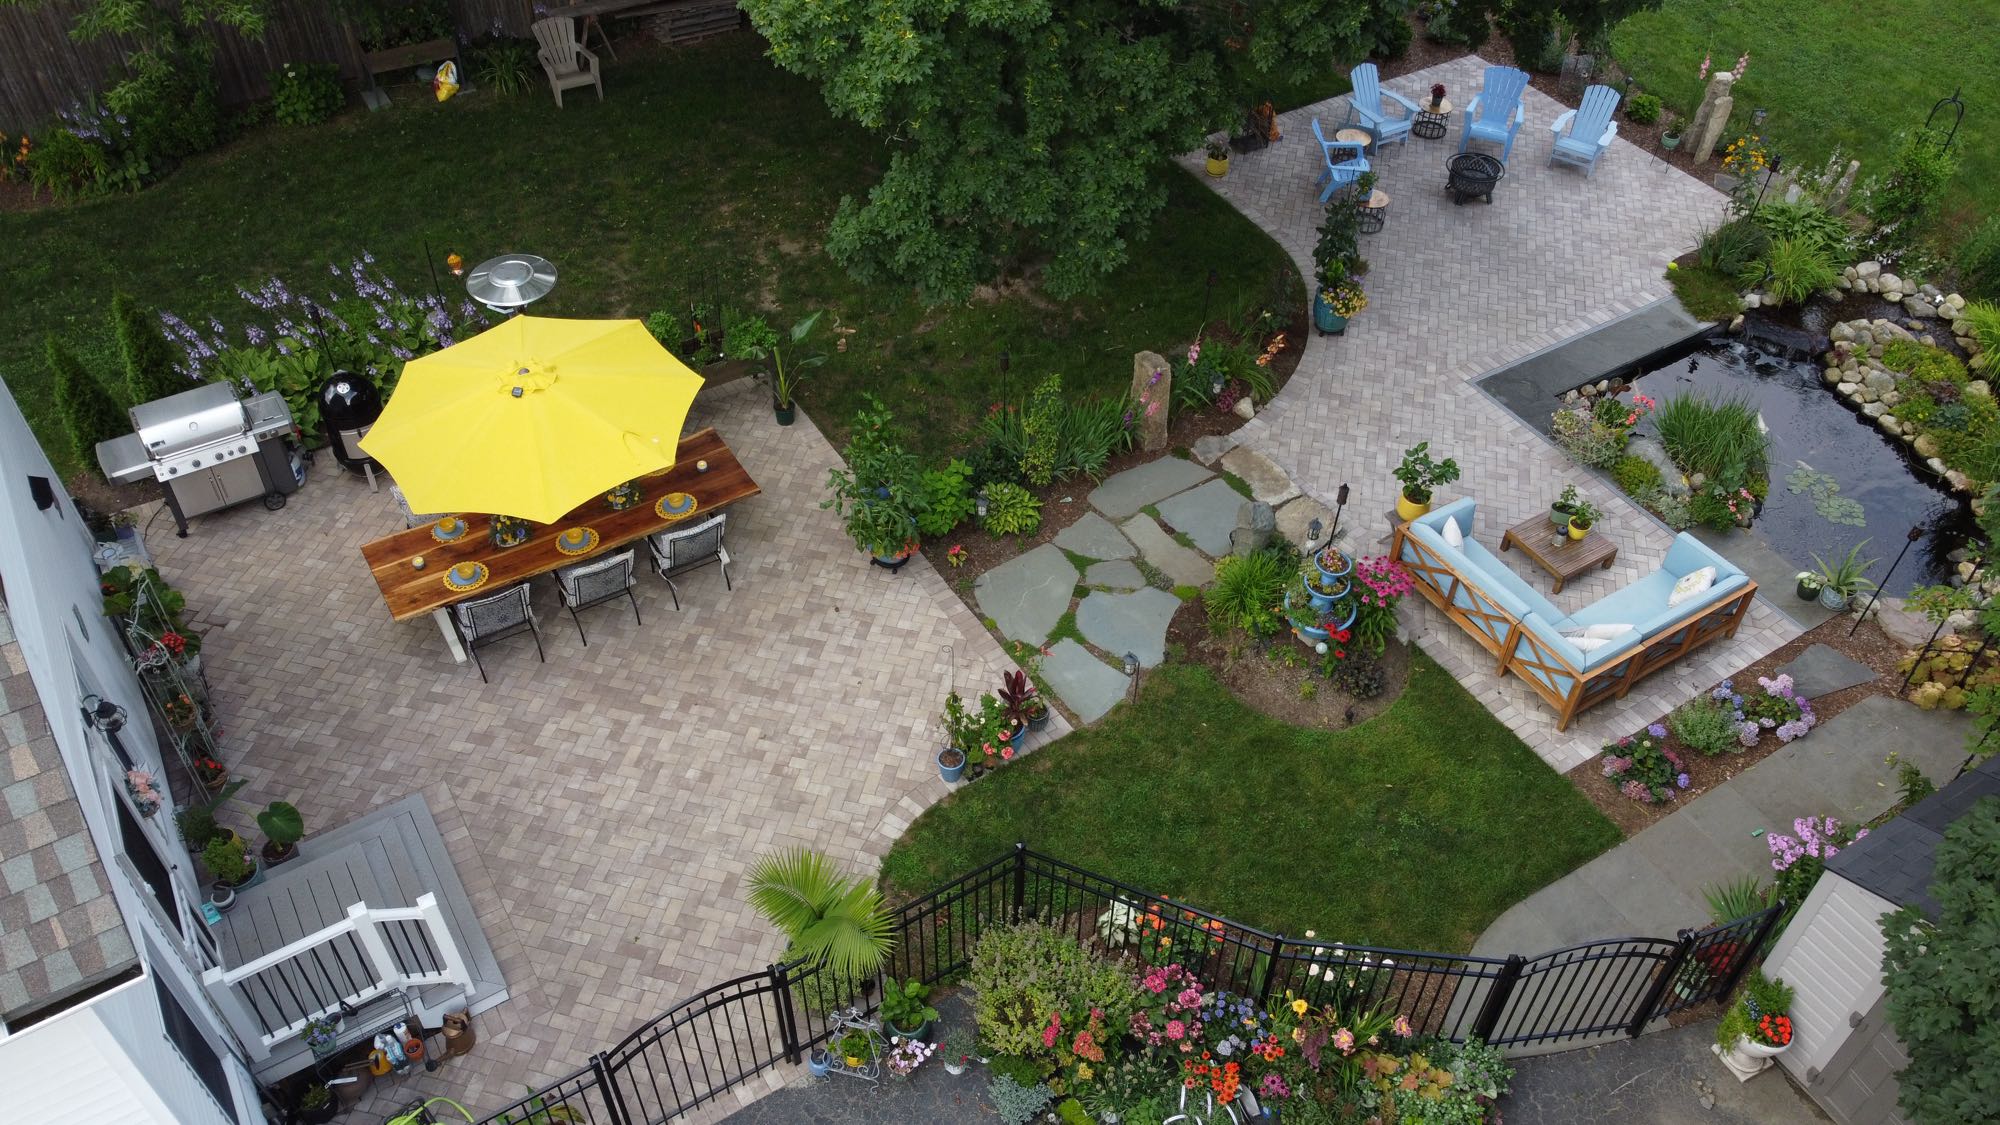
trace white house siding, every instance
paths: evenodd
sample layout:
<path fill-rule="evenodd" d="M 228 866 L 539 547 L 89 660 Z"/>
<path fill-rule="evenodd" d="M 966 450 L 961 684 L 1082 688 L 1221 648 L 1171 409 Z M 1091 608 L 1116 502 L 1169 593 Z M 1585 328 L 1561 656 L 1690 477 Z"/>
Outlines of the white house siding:
<path fill-rule="evenodd" d="M 227 1120 L 165 1038 L 151 979 L 132 980 L 78 1008 L 9 1037 L 0 1048 L 0 1091 L 5 1091 L 7 1119 L 15 1121 L 82 1122 L 124 1125 L 225 1125 Z"/>
<path fill-rule="evenodd" d="M 1765 974 L 1784 980 L 1796 990 L 1793 1009 L 1794 1045 L 1777 1059 L 1803 1083 L 1809 1070 L 1824 1068 L 1851 1033 L 1850 1016 L 1867 1014 L 1884 991 L 1881 976 L 1885 945 L 1878 920 L 1895 909 L 1894 904 L 1830 872 L 1819 880 L 1767 960 Z"/>

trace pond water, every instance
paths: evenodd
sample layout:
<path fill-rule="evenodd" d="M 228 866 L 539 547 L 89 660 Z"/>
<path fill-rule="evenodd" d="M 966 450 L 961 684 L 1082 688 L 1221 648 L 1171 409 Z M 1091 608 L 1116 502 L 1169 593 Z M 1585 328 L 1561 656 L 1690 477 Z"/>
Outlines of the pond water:
<path fill-rule="evenodd" d="M 1880 558 L 1867 577 L 1879 582 L 1913 526 L 1923 534 L 1884 586 L 1885 595 L 1904 595 L 1915 585 L 1942 581 L 1953 567 L 1946 555 L 1964 545 L 1973 528 L 1968 503 L 1908 460 L 1903 447 L 1856 412 L 1822 383 L 1818 365 L 1775 357 L 1735 341 L 1705 344 L 1693 353 L 1638 375 L 1637 389 L 1660 400 L 1692 392 L 1714 399 L 1744 397 L 1761 413 L 1770 437 L 1769 496 L 1753 530 L 1775 551 L 1804 570 L 1814 567 L 1814 554 L 1832 564 L 1865 539 L 1862 558 Z M 1838 496 L 1859 504 L 1862 527 L 1833 521 L 1824 512 L 1824 495 L 1793 492 L 1787 480 L 1802 466 L 1837 482 Z"/>

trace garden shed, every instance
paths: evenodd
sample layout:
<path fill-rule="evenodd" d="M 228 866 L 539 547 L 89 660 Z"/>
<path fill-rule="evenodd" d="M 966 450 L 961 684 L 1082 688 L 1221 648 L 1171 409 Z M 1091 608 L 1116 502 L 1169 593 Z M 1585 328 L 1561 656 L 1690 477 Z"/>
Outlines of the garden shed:
<path fill-rule="evenodd" d="M 1840 1123 L 1908 1125 L 1898 1108 L 1896 1075 L 1908 1057 L 1888 1020 L 1882 967 L 1885 944 L 1879 922 L 1883 915 L 1910 904 L 1936 919 L 1939 907 L 1930 894 L 1934 854 L 1946 828 L 1984 796 L 2000 795 L 2000 758 L 1990 758 L 1835 856 L 1768 958 L 1764 971 L 1796 987 L 1793 1046 L 1777 1058 L 1829 1116 Z"/>

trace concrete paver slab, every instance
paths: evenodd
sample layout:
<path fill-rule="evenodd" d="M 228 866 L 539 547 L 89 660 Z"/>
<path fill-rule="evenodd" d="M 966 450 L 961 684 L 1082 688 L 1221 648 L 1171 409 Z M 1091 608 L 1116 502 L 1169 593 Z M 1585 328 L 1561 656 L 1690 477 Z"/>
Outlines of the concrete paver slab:
<path fill-rule="evenodd" d="M 1135 563 L 1125 559 L 1094 563 L 1084 572 L 1083 583 L 1091 587 L 1115 590 L 1135 590 L 1148 585 Z"/>
<path fill-rule="evenodd" d="M 1711 1053 L 1716 1020 L 1707 1021 L 1585 1049 L 1518 1060 L 1509 1093 L 1498 1101 L 1499 1112 L 1508 1120 L 1543 1125 L 1598 1125 L 1612 1121 L 1632 1125 L 1819 1125 L 1827 1120 L 1797 1088 L 1775 1071 L 1743 1084 L 1734 1080 Z"/>
<path fill-rule="evenodd" d="M 1041 659 L 1040 671 L 1043 678 L 1083 723 L 1095 722 L 1125 698 L 1132 682 L 1120 671 L 1109 667 L 1072 639 L 1064 638 L 1051 646 L 1048 654 Z"/>
<path fill-rule="evenodd" d="M 1203 553 L 1219 558 L 1230 553 L 1232 531 L 1236 528 L 1239 512 L 1248 500 L 1226 481 L 1216 479 L 1161 501 L 1157 506 L 1162 522 L 1188 537 Z"/>
<path fill-rule="evenodd" d="M 1139 549 L 1146 562 L 1162 572 L 1176 585 L 1205 586 L 1214 579 L 1214 564 L 1200 553 L 1178 543 L 1149 516 L 1139 515 L 1119 525 L 1121 530 Z"/>
<path fill-rule="evenodd" d="M 984 573 L 975 581 L 974 596 L 982 613 L 993 620 L 1000 632 L 1009 638 L 1040 645 L 1067 610 L 1079 573 L 1061 550 L 1052 544 L 1043 544 Z"/>
<path fill-rule="evenodd" d="M 1136 548 L 1105 518 L 1091 510 L 1053 537 L 1056 547 L 1096 560 L 1128 559 L 1137 554 Z"/>
<path fill-rule="evenodd" d="M 1814 644 L 1809 646 L 1796 658 L 1779 669 L 1780 673 L 1792 676 L 1795 690 L 1809 699 L 1872 681 L 1877 678 L 1873 670 L 1827 645 Z"/>
<path fill-rule="evenodd" d="M 1092 592 L 1079 603 L 1076 612 L 1077 628 L 1088 642 L 1105 652 L 1116 656 L 1127 653 L 1136 655 L 1141 667 L 1156 667 L 1164 658 L 1165 640 L 1169 622 L 1182 602 L 1172 593 L 1148 587 L 1128 593 Z"/>
<path fill-rule="evenodd" d="M 1146 506 L 1193 487 L 1214 476 L 1209 470 L 1191 461 L 1172 456 L 1166 456 L 1110 476 L 1089 494 L 1089 501 L 1093 507 L 1114 521 L 1123 521 L 1138 513 Z"/>

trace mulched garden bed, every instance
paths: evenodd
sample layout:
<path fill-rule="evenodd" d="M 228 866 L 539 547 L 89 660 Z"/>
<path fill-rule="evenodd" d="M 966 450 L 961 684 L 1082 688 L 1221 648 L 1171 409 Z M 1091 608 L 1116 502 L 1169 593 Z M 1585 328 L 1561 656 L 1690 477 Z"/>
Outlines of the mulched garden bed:
<path fill-rule="evenodd" d="M 1320 659 L 1308 646 L 1287 635 L 1263 643 L 1236 629 L 1219 632 L 1211 628 L 1204 603 L 1197 598 L 1183 605 L 1171 621 L 1168 634 L 1169 652 L 1177 658 L 1206 667 L 1245 705 L 1286 724 L 1307 729 L 1337 730 L 1362 723 L 1386 710 L 1402 694 L 1410 672 L 1409 648 L 1399 639 L 1391 639 L 1379 663 L 1384 675 L 1382 692 L 1366 700 L 1352 697 L 1316 670 Z"/>
<path fill-rule="evenodd" d="M 1872 619 L 1862 624 L 1851 639 L 1847 634 L 1854 622 L 1845 614 L 1824 622 L 1729 677 L 1737 692 L 1753 692 L 1758 678 L 1771 676 L 1813 644 L 1824 644 L 1878 672 L 1875 681 L 1812 698 L 1812 708 L 1821 724 L 1867 697 L 1899 695 L 1903 674 L 1894 666 L 1908 648 L 1887 636 Z M 1768 732 L 1754 748 L 1709 757 L 1686 747 L 1670 734 L 1664 745 L 1683 760 L 1691 784 L 1674 800 L 1647 805 L 1625 797 L 1604 777 L 1601 754 L 1567 772 L 1567 778 L 1627 836 L 1637 833 L 1786 745 Z M 1635 736 L 1643 733 L 1643 725 L 1630 733 Z M 1809 745 L 1814 736 L 1809 732 L 1803 740 Z M 1705 685 L 1703 695 L 1717 685 Z M 1665 723 L 1665 714 L 1653 721 Z"/>

